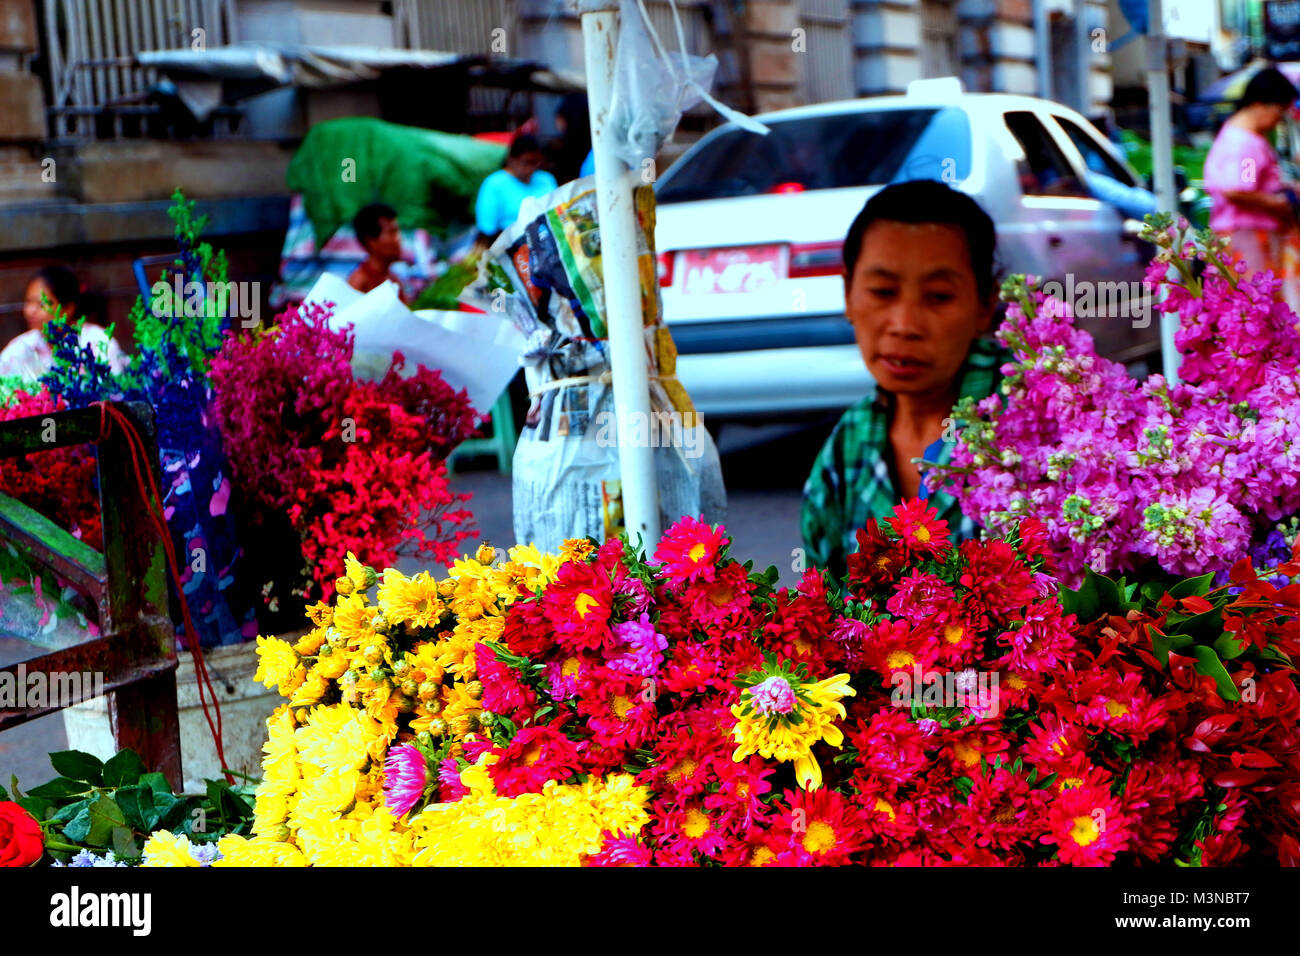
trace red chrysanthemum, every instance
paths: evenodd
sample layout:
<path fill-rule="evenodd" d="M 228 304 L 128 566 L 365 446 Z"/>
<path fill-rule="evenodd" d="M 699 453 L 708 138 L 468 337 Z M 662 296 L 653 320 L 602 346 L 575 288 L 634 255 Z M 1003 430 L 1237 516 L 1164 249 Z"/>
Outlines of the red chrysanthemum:
<path fill-rule="evenodd" d="M 937 508 L 930 506 L 926 499 L 916 498 L 904 502 L 895 507 L 894 512 L 885 519 L 908 550 L 916 554 L 942 556 L 951 548 L 950 533 L 946 520 L 939 519 Z"/>
<path fill-rule="evenodd" d="M 1127 848 L 1131 837 L 1128 817 L 1106 787 L 1083 786 L 1065 790 L 1055 797 L 1048 810 L 1047 831 L 1040 839 L 1043 844 L 1057 844 L 1060 861 L 1066 865 L 1087 866 L 1105 866 L 1114 862 L 1116 855 Z"/>
<path fill-rule="evenodd" d="M 570 649 L 598 648 L 613 641 L 613 637 L 609 625 L 614 596 L 613 587 L 608 574 L 601 565 L 566 562 L 559 567 L 555 580 L 542 593 L 541 604 L 547 619 L 553 627 L 559 643 Z"/>
<path fill-rule="evenodd" d="M 487 768 L 497 792 L 508 797 L 541 791 L 548 780 L 563 782 L 582 770 L 582 764 L 574 744 L 559 730 L 550 726 L 524 727 L 506 747 L 498 751 L 499 759 Z"/>
<path fill-rule="evenodd" d="M 702 580 L 713 580 L 721 552 L 730 543 L 722 528 L 712 526 L 692 517 L 685 516 L 665 531 L 655 551 L 655 557 L 662 565 L 661 576 L 674 583 L 686 583 Z"/>

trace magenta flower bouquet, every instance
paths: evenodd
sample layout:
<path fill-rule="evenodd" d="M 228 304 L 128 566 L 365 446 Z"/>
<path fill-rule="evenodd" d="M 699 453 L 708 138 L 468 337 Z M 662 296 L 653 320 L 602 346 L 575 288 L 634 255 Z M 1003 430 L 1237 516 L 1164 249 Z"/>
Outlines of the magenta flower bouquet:
<path fill-rule="evenodd" d="M 1189 239 L 1186 220 L 1150 216 L 1145 236 L 1160 248 L 1145 274 L 1148 288 L 1165 291 L 1155 310 L 1181 316 L 1176 344 L 1182 356 L 1182 383 L 1171 388 L 1161 374 L 1137 383 L 1120 365 L 1097 356 L 1090 335 L 1073 327 L 1070 307 L 1034 289 L 1024 276 L 1013 276 L 1002 289 L 1010 308 L 997 336 L 1016 356 L 1004 369 L 1003 396 L 959 404 L 954 415 L 961 427 L 950 466 L 936 466 L 931 485 L 951 488 L 967 512 L 994 534 L 1008 533 L 1022 515 L 1043 521 L 1067 581 L 1078 581 L 1086 567 L 1104 574 L 1153 565 L 1177 576 L 1224 570 L 1249 552 L 1264 567 L 1289 559 L 1296 523 L 1288 519 L 1300 509 L 1300 391 L 1300 333 L 1295 315 L 1275 295 L 1278 283 L 1270 273 L 1240 275 L 1223 239 L 1205 231 Z"/>

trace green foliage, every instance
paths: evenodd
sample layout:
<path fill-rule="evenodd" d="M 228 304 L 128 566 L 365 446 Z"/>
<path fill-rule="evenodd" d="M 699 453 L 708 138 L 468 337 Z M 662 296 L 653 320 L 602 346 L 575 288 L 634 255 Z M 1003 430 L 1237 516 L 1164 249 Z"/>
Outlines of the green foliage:
<path fill-rule="evenodd" d="M 195 843 L 214 842 L 228 834 L 248 834 L 253 821 L 252 786 L 231 787 L 221 781 L 207 781 L 204 795 L 177 795 L 162 773 L 148 772 L 138 754 L 127 748 L 105 762 L 78 750 L 52 753 L 49 760 L 59 776 L 22 794 L 15 777 L 10 782 L 15 801 L 41 822 L 48 853 L 62 861 L 84 848 L 98 854 L 112 850 L 120 861 L 138 862 L 143 844 L 154 831 L 164 829 L 187 836 Z"/>
<path fill-rule="evenodd" d="M 411 306 L 413 310 L 425 309 L 456 310 L 458 306 L 460 293 L 477 278 L 477 259 L 471 258 L 450 266 L 447 271 L 422 291 Z"/>
<path fill-rule="evenodd" d="M 1064 610 L 1085 624 L 1114 615 L 1131 619 L 1134 613 L 1145 619 L 1143 629 L 1150 640 L 1152 652 L 1162 666 L 1168 667 L 1170 651 L 1196 658 L 1195 671 L 1214 678 L 1220 695 L 1226 701 L 1237 701 L 1241 695 L 1222 661 L 1261 653 L 1252 649 L 1247 655 L 1247 647 L 1230 632 L 1224 630 L 1224 607 L 1234 599 L 1225 588 L 1213 589 L 1213 572 L 1177 580 L 1161 577 L 1139 583 L 1127 581 L 1124 577 L 1114 580 L 1087 569 L 1079 589 L 1061 588 L 1060 599 Z M 1188 610 L 1180 603 L 1190 598 L 1198 598 L 1209 604 L 1209 610 Z M 1163 626 L 1158 628 L 1157 621 L 1162 618 Z"/>
<path fill-rule="evenodd" d="M 130 314 L 134 325 L 136 349 L 157 352 L 163 375 L 173 375 L 186 367 L 199 376 L 206 376 L 209 360 L 220 349 L 222 341 L 222 317 L 217 296 L 203 296 L 201 316 L 191 316 L 186 309 L 184 299 L 176 299 L 172 281 L 173 270 L 164 269 L 159 276 L 166 289 L 147 303 L 139 296 Z M 175 235 L 180 248 L 173 267 L 184 274 L 183 280 L 224 285 L 228 281 L 228 266 L 224 251 L 214 251 L 210 243 L 200 240 L 209 220 L 207 215 L 195 216 L 195 201 L 186 199 L 178 188 L 172 195 L 173 204 L 167 211 L 175 226 Z M 172 363 L 181 364 L 181 368 L 166 367 Z"/>

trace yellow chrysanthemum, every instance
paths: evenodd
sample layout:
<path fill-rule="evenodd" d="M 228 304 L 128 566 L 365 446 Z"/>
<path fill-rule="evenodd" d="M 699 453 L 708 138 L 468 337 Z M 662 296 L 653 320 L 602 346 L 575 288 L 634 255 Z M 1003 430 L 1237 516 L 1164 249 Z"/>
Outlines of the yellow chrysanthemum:
<path fill-rule="evenodd" d="M 604 832 L 636 833 L 649 819 L 645 806 L 649 792 L 626 773 L 591 779 L 580 785 L 562 785 L 550 780 L 540 793 L 530 793 L 507 799 L 494 793 L 484 765 L 466 768 L 460 777 L 470 792 L 456 803 L 430 805 L 410 822 L 416 850 L 413 864 L 439 866 L 580 866 L 585 857 L 600 851 Z"/>
<path fill-rule="evenodd" d="M 276 841 L 260 837 L 250 839 L 237 835 L 228 835 L 220 840 L 217 845 L 222 857 L 214 863 L 213 867 L 306 867 L 308 863 L 297 847 L 290 843 Z"/>
<path fill-rule="evenodd" d="M 371 640 L 374 631 L 370 628 L 378 608 L 368 604 L 364 592 L 338 598 L 334 611 L 333 626 L 337 628 L 351 647 Z"/>
<path fill-rule="evenodd" d="M 584 563 L 596 551 L 596 547 L 589 539 L 566 539 L 559 549 L 561 560 L 567 562 Z"/>
<path fill-rule="evenodd" d="M 293 693 L 289 703 L 295 707 L 306 706 L 319 703 L 329 691 L 329 680 L 320 674 L 315 673 L 313 669 L 302 683 Z"/>
<path fill-rule="evenodd" d="M 345 564 L 345 574 L 358 592 L 363 592 L 375 582 L 375 576 L 373 570 L 362 564 L 350 550 L 346 553 Z"/>
<path fill-rule="evenodd" d="M 306 671 L 293 647 L 287 642 L 275 637 L 265 637 L 258 635 L 257 642 L 258 666 L 253 680 L 264 684 L 268 688 L 275 688 L 284 696 L 289 696 L 301 684 Z"/>
<path fill-rule="evenodd" d="M 822 771 L 811 751 L 814 746 L 823 741 L 838 749 L 843 743 L 843 733 L 834 721 L 847 715 L 840 698 L 855 695 L 856 691 L 848 684 L 849 674 L 839 674 L 821 682 L 800 684 L 800 689 L 807 699 L 795 699 L 794 706 L 803 720 L 797 723 L 763 714 L 751 705 L 748 690 L 740 703 L 732 706 L 731 711 L 737 722 L 732 732 L 737 746 L 732 758 L 737 762 L 755 753 L 771 759 L 793 762 L 798 784 L 802 789 L 815 790 L 822 786 Z M 785 674 L 792 687 L 800 682 L 793 675 Z"/>
<path fill-rule="evenodd" d="M 391 568 L 384 571 L 378 594 L 379 605 L 386 619 L 393 624 L 406 623 L 414 627 L 432 627 L 436 625 L 444 612 L 444 606 L 438 591 L 438 584 L 427 571 L 410 578 Z"/>
<path fill-rule="evenodd" d="M 294 651 L 302 657 L 315 656 L 325 642 L 326 629 L 322 627 L 314 627 L 301 637 L 293 646 Z"/>
<path fill-rule="evenodd" d="M 191 843 L 186 835 L 174 835 L 165 829 L 153 833 L 145 844 L 142 850 L 143 861 L 141 865 L 145 867 L 197 867 L 202 865 L 193 857 Z"/>

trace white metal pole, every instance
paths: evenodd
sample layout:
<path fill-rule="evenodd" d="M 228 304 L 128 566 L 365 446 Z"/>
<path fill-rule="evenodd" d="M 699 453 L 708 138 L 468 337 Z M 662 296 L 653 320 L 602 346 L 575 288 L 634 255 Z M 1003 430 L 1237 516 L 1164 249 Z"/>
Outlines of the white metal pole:
<path fill-rule="evenodd" d="M 635 547 L 638 534 L 647 551 L 653 553 L 661 533 L 654 454 L 650 441 L 635 444 L 628 439 L 634 434 L 649 435 L 649 383 L 637 251 L 637 239 L 632 177 L 614 150 L 613 131 L 609 127 L 619 24 L 618 3 L 613 0 L 578 0 L 584 41 L 585 63 L 596 180 L 602 263 L 614 402 L 619 441 L 621 486 L 626 532 Z M 634 422 L 642 425 L 634 431 L 630 426 Z"/>
<path fill-rule="evenodd" d="M 1167 62 L 1167 43 L 1164 33 L 1162 0 L 1148 0 L 1149 30 L 1147 41 L 1147 80 L 1151 134 L 1152 165 L 1155 194 L 1161 212 L 1177 213 L 1176 187 L 1174 178 L 1173 147 Z M 1179 316 L 1161 313 L 1161 343 L 1163 374 L 1170 385 L 1178 382 L 1179 357 L 1173 340 L 1179 324 Z"/>

